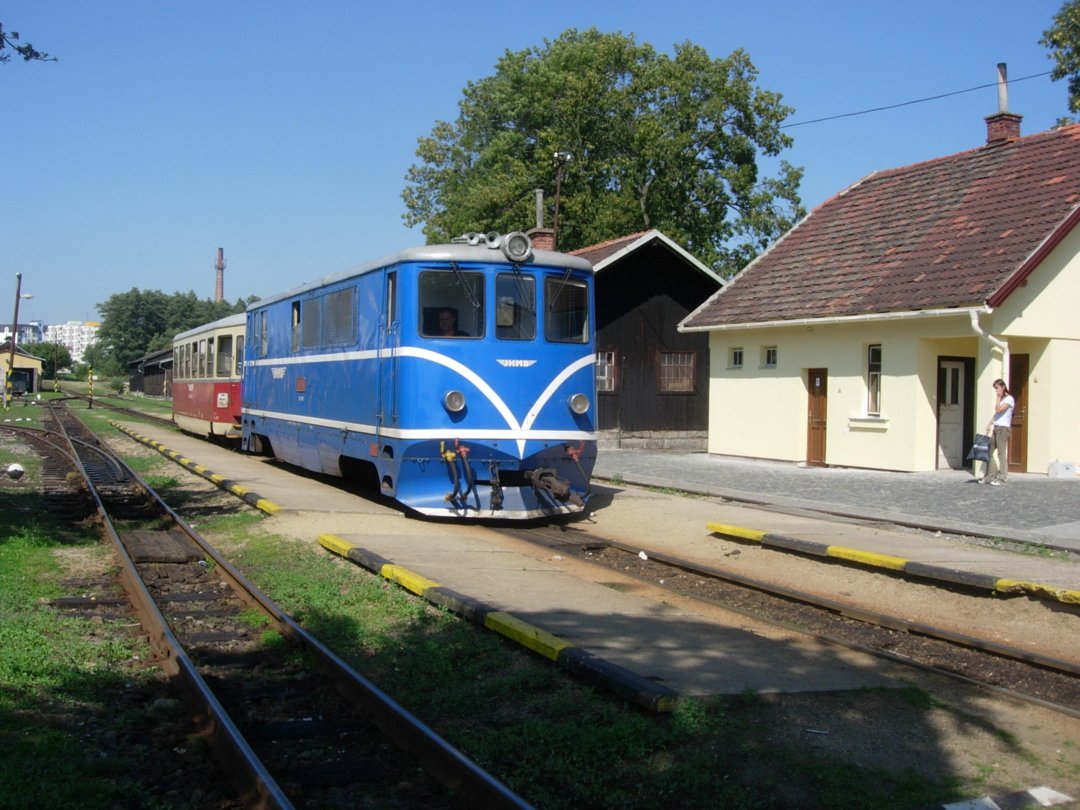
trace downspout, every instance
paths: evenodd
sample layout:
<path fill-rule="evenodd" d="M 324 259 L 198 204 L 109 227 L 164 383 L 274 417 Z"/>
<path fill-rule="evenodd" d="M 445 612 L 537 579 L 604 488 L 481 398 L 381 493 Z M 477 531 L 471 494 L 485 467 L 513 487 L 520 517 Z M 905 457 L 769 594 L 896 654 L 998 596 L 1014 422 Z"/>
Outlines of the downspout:
<path fill-rule="evenodd" d="M 969 311 L 970 321 L 972 329 L 976 334 L 1001 351 L 1001 371 L 999 376 L 1002 380 L 1006 378 L 1005 372 L 1008 367 L 1009 349 L 1007 342 L 993 336 L 984 332 L 980 326 L 978 320 L 979 311 L 973 308 Z M 984 306 L 983 311 L 987 314 L 991 314 L 993 310 L 990 306 Z"/>

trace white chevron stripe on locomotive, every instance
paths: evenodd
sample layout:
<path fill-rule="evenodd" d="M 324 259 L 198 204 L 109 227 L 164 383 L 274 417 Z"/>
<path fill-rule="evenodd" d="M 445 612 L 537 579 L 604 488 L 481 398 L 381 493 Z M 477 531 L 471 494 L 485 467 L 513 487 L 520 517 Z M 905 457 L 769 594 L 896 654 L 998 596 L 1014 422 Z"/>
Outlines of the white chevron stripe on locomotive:
<path fill-rule="evenodd" d="M 567 366 L 552 380 L 530 408 L 522 422 L 518 422 L 510 408 L 494 389 L 477 373 L 459 361 L 437 352 L 416 347 L 403 347 L 395 350 L 397 357 L 413 357 L 430 361 L 448 368 L 473 384 L 496 409 L 506 422 L 508 429 L 485 430 L 477 429 L 454 431 L 455 437 L 463 439 L 507 439 L 516 441 L 521 458 L 524 454 L 526 440 L 544 440 L 591 441 L 596 439 L 596 432 L 580 431 L 536 431 L 531 429 L 543 408 L 558 389 L 572 374 L 587 366 L 595 363 L 595 354 L 585 355 Z M 375 359 L 389 354 L 372 350 L 366 351 L 332 353 L 302 357 L 264 359 L 253 361 L 250 365 L 272 367 L 302 362 L 336 362 Z M 248 414 L 358 432 L 377 433 L 374 425 L 250 409 L 245 409 Z M 415 429 L 403 430 L 383 427 L 379 432 L 388 437 L 402 439 L 430 439 L 445 436 L 448 431 L 433 429 Z"/>

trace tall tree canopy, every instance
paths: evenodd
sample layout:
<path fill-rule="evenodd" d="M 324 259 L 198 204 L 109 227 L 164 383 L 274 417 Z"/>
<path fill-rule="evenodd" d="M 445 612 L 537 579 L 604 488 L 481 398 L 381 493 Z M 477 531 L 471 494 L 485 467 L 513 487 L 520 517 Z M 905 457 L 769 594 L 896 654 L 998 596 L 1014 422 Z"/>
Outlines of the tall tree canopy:
<path fill-rule="evenodd" d="M 166 294 L 158 290 L 140 290 L 133 287 L 129 292 L 114 294 L 97 307 L 103 318 L 98 333 L 97 344 L 124 369 L 129 362 L 146 354 L 169 346 L 174 336 L 181 332 L 244 310 L 247 302 L 239 300 L 234 304 L 197 298 L 194 292 Z"/>
<path fill-rule="evenodd" d="M 1055 16 L 1053 26 L 1045 32 L 1039 43 L 1050 49 L 1050 57 L 1054 62 L 1054 67 L 1051 73 L 1052 80 L 1068 79 L 1068 107 L 1070 111 L 1076 113 L 1080 112 L 1080 0 L 1067 0 Z"/>
<path fill-rule="evenodd" d="M 58 369 L 69 368 L 73 362 L 69 349 L 64 345 L 53 342 L 41 342 L 37 343 L 20 344 L 19 348 L 43 360 L 43 377 L 55 379 Z"/>
<path fill-rule="evenodd" d="M 558 171 L 562 171 L 558 227 L 559 249 L 568 250 L 652 227 L 659 228 L 723 274 L 740 269 L 803 214 L 797 193 L 802 171 L 781 160 L 777 177 L 762 178 L 757 159 L 777 155 L 792 142 L 779 127 L 792 110 L 781 103 L 781 95 L 756 88 L 757 70 L 741 49 L 722 59 L 711 59 L 703 48 L 688 42 L 675 46 L 673 56 L 658 53 L 648 44 L 637 44 L 633 36 L 570 29 L 543 47 L 504 53 L 492 76 L 467 84 L 456 123 L 438 121 L 430 135 L 419 139 L 418 162 L 408 170 L 403 198 L 409 227 L 421 223 L 428 242 L 441 242 L 469 231 L 526 229 L 534 221 L 534 189 L 543 187 L 550 226 Z M 568 163 L 555 160 L 557 151 L 573 155 Z"/>

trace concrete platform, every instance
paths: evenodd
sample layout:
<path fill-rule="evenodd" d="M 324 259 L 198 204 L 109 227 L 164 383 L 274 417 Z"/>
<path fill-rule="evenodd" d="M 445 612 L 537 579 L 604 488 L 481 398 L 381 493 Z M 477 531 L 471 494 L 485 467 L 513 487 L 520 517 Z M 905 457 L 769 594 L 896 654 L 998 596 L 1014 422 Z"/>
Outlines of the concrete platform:
<path fill-rule="evenodd" d="M 663 696 L 670 691 L 682 695 L 735 695 L 750 689 L 759 692 L 806 692 L 901 686 L 905 671 L 872 656 L 831 645 L 745 618 L 737 627 L 723 627 L 666 604 L 577 578 L 555 565 L 495 546 L 488 540 L 419 532 L 404 542 L 400 535 L 358 534 L 337 538 L 323 544 L 376 572 L 395 579 L 401 572 L 385 572 L 384 565 L 400 566 L 420 576 L 424 582 L 414 590 L 434 602 L 432 589 L 448 588 L 482 604 L 490 612 L 504 613 L 553 635 L 565 644 L 583 649 L 625 671 L 615 674 L 625 686 L 633 681 L 630 672 L 661 689 L 633 682 L 641 703 L 663 709 Z"/>

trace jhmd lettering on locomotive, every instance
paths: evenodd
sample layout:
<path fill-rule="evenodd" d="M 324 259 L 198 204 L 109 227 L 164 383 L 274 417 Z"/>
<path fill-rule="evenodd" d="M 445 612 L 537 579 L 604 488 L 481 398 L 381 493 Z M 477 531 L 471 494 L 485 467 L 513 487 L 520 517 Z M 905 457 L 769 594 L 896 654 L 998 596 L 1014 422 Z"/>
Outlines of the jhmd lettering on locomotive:
<path fill-rule="evenodd" d="M 254 303 L 248 308 L 242 418 L 242 447 L 272 455 L 289 464 L 332 475 L 365 478 L 386 495 L 422 514 L 448 517 L 531 518 L 582 510 L 588 495 L 596 453 L 593 270 L 583 258 L 534 248 L 526 234 L 470 234 L 450 244 L 416 247 Z"/>

